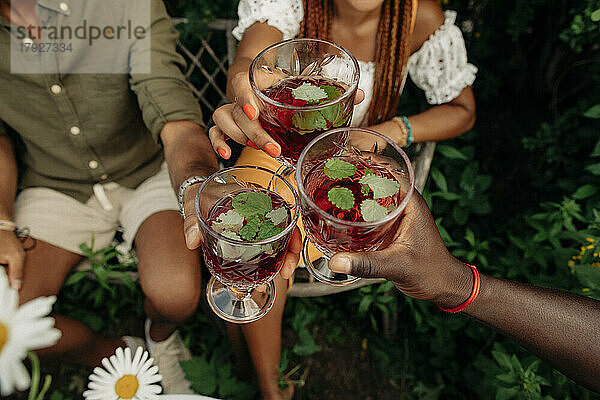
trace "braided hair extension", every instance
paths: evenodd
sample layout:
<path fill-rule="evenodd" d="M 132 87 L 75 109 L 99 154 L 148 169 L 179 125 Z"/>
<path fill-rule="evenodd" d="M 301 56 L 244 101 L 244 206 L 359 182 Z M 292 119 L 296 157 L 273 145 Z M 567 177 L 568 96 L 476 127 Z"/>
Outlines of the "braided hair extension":
<path fill-rule="evenodd" d="M 411 19 L 413 4 L 413 0 L 384 0 L 376 38 L 377 46 L 375 59 L 376 65 L 373 93 L 373 99 L 367 112 L 369 126 L 390 119 L 396 115 L 396 110 L 407 72 L 406 67 L 410 53 Z M 300 26 L 299 37 L 307 37 L 328 39 L 334 14 L 333 0 L 303 0 L 305 16 Z"/>

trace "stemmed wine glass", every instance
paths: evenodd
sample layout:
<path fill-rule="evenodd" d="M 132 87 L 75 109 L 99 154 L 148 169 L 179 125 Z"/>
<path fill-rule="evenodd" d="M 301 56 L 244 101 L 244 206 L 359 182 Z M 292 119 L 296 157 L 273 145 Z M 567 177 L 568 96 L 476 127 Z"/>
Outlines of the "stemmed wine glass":
<path fill-rule="evenodd" d="M 361 128 L 339 128 L 322 133 L 311 141 L 301 153 L 296 168 L 296 180 L 302 212 L 302 220 L 306 235 L 303 251 L 304 262 L 315 278 L 322 282 L 334 285 L 346 285 L 354 282 L 360 278 L 331 271 L 328 266 L 329 257 L 338 252 L 374 251 L 389 244 L 393 239 L 401 218 L 401 214 L 413 191 L 414 173 L 409 159 L 402 149 L 388 138 L 376 132 Z M 311 242 L 323 255 L 313 260 L 309 248 Z"/>
<path fill-rule="evenodd" d="M 262 127 L 281 147 L 281 155 L 277 159 L 291 173 L 303 148 L 319 133 L 336 127 L 349 126 L 354 106 L 354 99 L 359 79 L 359 69 L 357 61 L 346 49 L 332 42 L 320 39 L 301 38 L 283 41 L 270 46 L 257 55 L 250 66 L 249 77 L 251 86 L 260 103 L 259 119 Z"/>
<path fill-rule="evenodd" d="M 206 293 L 209 305 L 218 316 L 229 322 L 238 323 L 248 323 L 263 317 L 273 306 L 276 294 L 273 280 L 283 264 L 287 244 L 299 217 L 298 195 L 292 185 L 281 176 L 265 168 L 254 166 L 234 166 L 214 173 L 200 186 L 195 199 L 196 214 L 203 240 L 202 247 L 205 263 L 212 275 L 208 283 Z M 261 290 L 255 290 L 259 285 Z"/>

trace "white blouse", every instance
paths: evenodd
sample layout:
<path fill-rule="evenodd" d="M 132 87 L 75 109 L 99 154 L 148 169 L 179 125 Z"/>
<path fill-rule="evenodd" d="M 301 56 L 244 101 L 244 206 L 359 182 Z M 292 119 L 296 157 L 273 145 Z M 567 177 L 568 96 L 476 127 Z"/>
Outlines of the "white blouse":
<path fill-rule="evenodd" d="M 413 82 L 424 91 L 429 104 L 440 104 L 449 102 L 458 96 L 465 87 L 470 85 L 474 82 L 477 69 L 474 65 L 468 63 L 466 49 L 461 30 L 454 24 L 457 12 L 448 10 L 445 14 L 445 20 L 442 26 L 425 41 L 420 49 L 410 56 L 408 62 L 408 72 Z M 300 23 L 304 17 L 303 4 L 301 0 L 240 0 L 238 8 L 238 24 L 231 33 L 240 41 L 246 29 L 257 22 L 265 22 L 281 31 L 284 40 L 296 37 L 299 31 Z M 365 62 L 359 60 L 360 75 L 359 86 L 365 93 L 365 100 L 356 107 L 353 114 L 352 126 L 360 126 L 365 118 L 372 97 L 375 69 L 375 62 Z"/>

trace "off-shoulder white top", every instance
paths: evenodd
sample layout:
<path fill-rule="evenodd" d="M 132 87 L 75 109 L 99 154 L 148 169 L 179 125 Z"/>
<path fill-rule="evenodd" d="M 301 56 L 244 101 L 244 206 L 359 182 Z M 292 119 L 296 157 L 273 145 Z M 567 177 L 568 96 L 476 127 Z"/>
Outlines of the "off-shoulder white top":
<path fill-rule="evenodd" d="M 445 14 L 445 20 L 442 26 L 425 41 L 420 49 L 411 55 L 408 62 L 408 69 L 409 75 L 416 86 L 424 91 L 429 104 L 441 104 L 446 103 L 456 98 L 465 87 L 473 84 L 477 68 L 468 62 L 465 44 L 461 30 L 454 24 L 456 19 L 456 12 L 448 10 Z M 296 37 L 299 31 L 300 23 L 304 17 L 303 4 L 301 0 L 240 0 L 238 8 L 238 24 L 231 33 L 240 41 L 246 29 L 257 22 L 265 22 L 281 31 L 284 40 Z M 365 93 L 365 100 L 355 107 L 352 122 L 352 126 L 359 126 L 363 124 L 372 97 L 375 68 L 375 62 L 359 61 L 360 75 L 359 86 Z"/>

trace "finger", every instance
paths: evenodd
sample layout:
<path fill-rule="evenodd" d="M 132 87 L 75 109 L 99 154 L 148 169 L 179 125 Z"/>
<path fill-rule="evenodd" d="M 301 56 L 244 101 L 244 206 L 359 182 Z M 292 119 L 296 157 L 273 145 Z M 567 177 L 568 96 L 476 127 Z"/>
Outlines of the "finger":
<path fill-rule="evenodd" d="M 187 188 L 184 194 L 184 233 L 187 247 L 191 250 L 198 248 L 201 242 L 201 237 L 197 221 L 194 202 L 195 202 L 195 196 L 199 188 L 199 184 L 195 184 Z"/>
<path fill-rule="evenodd" d="M 386 256 L 386 250 L 381 251 L 354 253 L 339 253 L 334 255 L 329 262 L 329 267 L 332 271 L 346 274 L 358 277 L 369 278 L 378 277 L 389 278 L 390 272 L 389 264 L 393 262 L 393 258 Z"/>
<path fill-rule="evenodd" d="M 240 128 L 234 118 L 233 114 L 234 110 L 240 107 L 236 104 L 227 104 L 216 110 L 213 114 L 213 120 L 218 128 L 220 129 L 224 136 L 228 137 L 241 144 L 246 145 L 248 141 L 248 137 L 244 131 Z M 248 119 L 244 116 L 246 120 Z"/>
<path fill-rule="evenodd" d="M 361 103 L 365 98 L 365 94 L 363 90 L 361 89 L 357 89 L 355 96 L 354 103 L 355 106 Z"/>
<path fill-rule="evenodd" d="M 226 137 L 218 126 L 212 126 L 209 131 L 209 138 L 214 150 L 224 159 L 228 159 L 231 155 L 231 148 L 227 145 L 226 141 Z"/>
<path fill-rule="evenodd" d="M 241 109 L 249 120 L 258 120 L 259 112 L 258 102 L 254 94 L 250 84 L 248 73 L 238 73 L 232 79 L 232 85 L 236 94 L 235 102 Z"/>
<path fill-rule="evenodd" d="M 262 127 L 258 120 L 250 120 L 242 110 L 238 107 L 234 107 L 232 114 L 237 125 L 246 135 L 251 142 L 259 148 L 263 150 L 272 157 L 278 157 L 281 153 L 281 148 L 267 133 Z"/>
<path fill-rule="evenodd" d="M 23 274 L 24 270 L 25 258 L 25 254 L 16 254 L 6 257 L 8 263 L 8 276 L 11 287 L 16 290 L 20 290 L 22 286 Z"/>
<path fill-rule="evenodd" d="M 281 277 L 284 279 L 290 279 L 293 274 L 299 263 L 300 257 L 300 253 L 302 248 L 302 244 L 301 235 L 297 226 L 292 234 L 292 235 L 288 244 L 287 252 L 285 258 L 284 264 L 280 272 Z"/>

